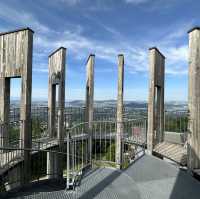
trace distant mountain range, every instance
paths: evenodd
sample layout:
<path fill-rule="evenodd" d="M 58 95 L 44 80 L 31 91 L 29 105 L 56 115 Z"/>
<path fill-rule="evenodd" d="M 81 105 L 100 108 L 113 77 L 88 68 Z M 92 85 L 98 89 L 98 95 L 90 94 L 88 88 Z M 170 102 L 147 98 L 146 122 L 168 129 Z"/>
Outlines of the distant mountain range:
<path fill-rule="evenodd" d="M 187 109 L 187 102 L 171 101 L 169 101 L 165 103 L 165 108 L 168 109 Z M 147 104 L 149 104 L 145 101 L 124 101 L 124 105 L 129 108 L 147 108 Z M 101 106 L 112 107 L 116 107 L 116 100 L 95 100 L 94 102 L 94 106 L 100 107 Z M 85 101 L 83 100 L 75 100 L 64 103 L 66 106 L 81 107 L 85 106 Z M 46 101 L 41 101 L 37 100 L 39 101 L 34 101 L 32 102 L 32 106 L 47 106 L 48 104 L 48 102 Z M 11 100 L 11 106 L 18 106 L 19 104 L 19 100 Z"/>

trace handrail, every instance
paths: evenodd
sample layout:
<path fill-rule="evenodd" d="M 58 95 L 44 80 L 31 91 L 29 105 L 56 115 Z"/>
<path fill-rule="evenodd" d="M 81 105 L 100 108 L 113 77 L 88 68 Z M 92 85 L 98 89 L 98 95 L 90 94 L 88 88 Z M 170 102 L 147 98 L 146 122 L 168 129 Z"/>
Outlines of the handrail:
<path fill-rule="evenodd" d="M 93 121 L 91 122 L 92 124 L 99 123 L 117 123 L 117 121 L 115 120 L 111 121 L 101 120 L 99 121 L 98 119 L 97 121 Z M 138 119 L 128 119 L 123 121 L 123 123 L 127 122 L 136 121 L 143 121 L 144 119 L 147 120 L 147 119 L 145 116 L 144 118 Z M 85 124 L 89 124 L 89 122 L 82 122 L 80 123 L 75 125 L 70 128 L 67 129 L 72 129 Z"/>

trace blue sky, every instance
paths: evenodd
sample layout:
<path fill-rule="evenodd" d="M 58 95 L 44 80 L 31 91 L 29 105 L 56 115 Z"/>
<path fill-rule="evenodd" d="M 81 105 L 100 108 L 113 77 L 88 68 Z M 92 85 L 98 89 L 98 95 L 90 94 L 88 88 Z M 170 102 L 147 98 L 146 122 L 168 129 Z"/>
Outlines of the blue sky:
<path fill-rule="evenodd" d="M 125 100 L 147 100 L 148 94 L 148 48 L 156 45 L 166 57 L 166 83 L 165 96 L 167 101 L 175 100 L 182 101 L 187 100 L 187 93 L 188 63 L 187 59 L 188 49 L 188 38 L 187 31 L 195 25 L 200 25 L 200 2 L 188 0 L 47 0 L 0 0 L 0 31 L 5 31 L 27 26 L 31 28 L 35 31 L 34 37 L 33 70 L 33 100 L 38 99 L 47 99 L 48 67 L 48 55 L 58 47 L 63 46 L 67 48 L 66 81 L 66 100 L 84 99 L 85 95 L 85 65 L 88 55 L 93 52 L 96 56 L 95 71 L 95 100 L 116 99 L 117 92 L 117 55 L 123 53 L 125 57 Z M 11 93 L 12 97 L 19 97 L 20 89 L 20 80 L 13 80 L 12 83 Z"/>

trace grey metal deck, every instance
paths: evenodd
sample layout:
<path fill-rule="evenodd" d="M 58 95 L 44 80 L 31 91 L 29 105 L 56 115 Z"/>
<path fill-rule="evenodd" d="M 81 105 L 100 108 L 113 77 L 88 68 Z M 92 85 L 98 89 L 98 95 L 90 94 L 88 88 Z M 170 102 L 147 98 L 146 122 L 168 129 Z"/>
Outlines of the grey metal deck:
<path fill-rule="evenodd" d="M 81 184 L 75 191 L 66 191 L 61 187 L 56 187 L 55 184 L 35 186 L 26 189 L 13 195 L 10 195 L 10 198 L 80 198 L 87 199 L 91 198 L 116 199 L 114 198 L 133 199 L 199 199 L 200 193 L 200 183 L 188 174 L 172 165 L 155 157 L 151 156 L 145 155 L 133 164 L 127 169 L 121 172 L 121 171 L 110 168 L 101 168 L 92 170 L 82 179 Z"/>

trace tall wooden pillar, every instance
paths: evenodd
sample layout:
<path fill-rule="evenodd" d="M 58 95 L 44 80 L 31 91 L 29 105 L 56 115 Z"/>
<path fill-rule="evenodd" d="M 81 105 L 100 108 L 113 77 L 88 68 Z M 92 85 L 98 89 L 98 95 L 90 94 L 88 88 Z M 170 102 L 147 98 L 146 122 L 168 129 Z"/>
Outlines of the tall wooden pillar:
<path fill-rule="evenodd" d="M 149 64 L 150 74 L 149 89 L 148 110 L 148 122 L 147 143 L 147 148 L 149 153 L 151 154 L 155 145 L 163 141 L 164 137 L 164 84 L 165 62 L 165 58 L 160 52 L 157 48 L 154 47 L 149 49 Z"/>
<path fill-rule="evenodd" d="M 21 81 L 21 97 L 20 118 L 21 122 L 20 131 L 20 137 L 22 141 L 22 146 L 20 147 L 28 148 L 32 148 L 32 144 L 31 115 L 31 109 L 32 89 L 32 57 L 33 39 L 33 35 L 31 31 L 28 31 L 27 43 L 26 47 L 27 53 L 25 57 L 25 61 L 27 65 L 27 66 L 23 68 L 23 75 Z M 25 183 L 28 182 L 31 177 L 30 173 L 31 165 L 31 161 L 30 152 L 25 150 L 24 155 L 24 170 L 23 168 L 24 175 L 24 179 Z"/>
<path fill-rule="evenodd" d="M 117 125 L 116 142 L 116 164 L 117 168 L 121 169 L 122 168 L 123 160 L 123 123 L 123 99 L 124 81 L 124 57 L 123 55 L 119 55 L 118 58 L 118 89 L 117 106 Z"/>
<path fill-rule="evenodd" d="M 87 126 L 86 130 L 89 136 L 88 141 L 88 155 L 90 165 L 92 162 L 92 133 L 93 119 L 93 115 L 94 109 L 93 111 L 94 99 L 94 69 L 95 55 L 90 55 L 88 58 L 86 66 L 86 74 L 87 72 L 86 81 L 86 105 L 85 120 L 87 123 L 86 127 Z"/>
<path fill-rule="evenodd" d="M 51 78 L 49 78 L 48 96 L 48 133 L 51 138 L 56 137 L 56 125 L 55 127 L 56 123 L 56 84 L 52 84 L 51 82 Z"/>
<path fill-rule="evenodd" d="M 8 134 L 9 126 L 9 120 L 10 102 L 10 78 L 0 78 L 0 145 L 1 147 L 5 147 L 8 146 L 9 138 L 9 132 Z"/>
<path fill-rule="evenodd" d="M 49 135 L 50 137 L 58 139 L 59 147 L 59 151 L 63 151 L 64 139 L 64 120 L 65 98 L 65 69 L 66 49 L 62 47 L 52 53 L 49 57 L 49 80 L 48 101 L 48 129 Z M 63 174 L 62 167 L 62 155 L 52 154 L 54 153 L 48 153 L 47 156 L 47 170 L 48 178 L 62 178 Z M 56 86 L 58 86 L 58 119 L 56 122 Z M 56 126 L 58 127 L 56 130 Z"/>
<path fill-rule="evenodd" d="M 33 31 L 28 28 L 2 33 L 0 35 L 0 93 L 1 91 L 0 100 L 0 118 L 3 122 L 5 127 L 1 133 L 5 137 L 7 141 L 2 144 L 8 143 L 8 125 L 9 121 L 10 99 L 10 78 L 22 78 L 21 89 L 20 116 L 20 144 L 19 142 L 21 148 L 31 148 L 32 143 L 31 122 L 31 104 L 32 82 L 32 59 L 33 37 Z M 29 181 L 30 177 L 30 151 L 25 150 L 21 152 L 24 157 L 24 161 L 22 170 L 21 175 L 21 183 L 25 183 Z"/>
<path fill-rule="evenodd" d="M 195 27 L 188 32 L 189 34 L 189 77 L 188 98 L 189 118 L 188 141 L 188 168 L 191 170 L 200 169 L 200 27 Z"/>

